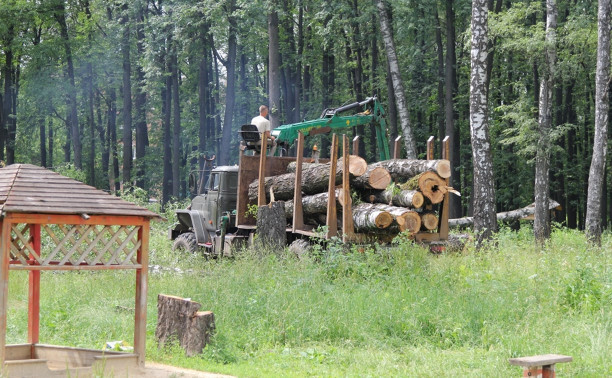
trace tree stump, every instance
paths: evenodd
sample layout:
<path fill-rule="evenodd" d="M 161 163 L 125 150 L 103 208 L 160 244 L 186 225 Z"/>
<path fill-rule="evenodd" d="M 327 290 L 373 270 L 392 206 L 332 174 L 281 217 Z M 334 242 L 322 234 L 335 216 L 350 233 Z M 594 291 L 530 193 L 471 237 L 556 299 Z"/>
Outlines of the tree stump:
<path fill-rule="evenodd" d="M 285 212 L 285 203 L 281 201 L 275 201 L 277 202 L 272 202 L 268 205 L 260 206 L 258 210 L 256 226 L 256 232 L 263 247 L 271 248 L 275 250 L 284 249 L 287 240 L 286 235 L 287 222 Z"/>
<path fill-rule="evenodd" d="M 214 314 L 210 311 L 199 311 L 201 304 L 190 300 L 174 296 L 158 294 L 158 321 L 155 335 L 158 342 L 159 347 L 163 347 L 167 341 L 175 339 L 185 351 L 187 356 L 193 356 L 202 353 L 203 349 L 209 341 L 210 336 L 215 329 Z"/>

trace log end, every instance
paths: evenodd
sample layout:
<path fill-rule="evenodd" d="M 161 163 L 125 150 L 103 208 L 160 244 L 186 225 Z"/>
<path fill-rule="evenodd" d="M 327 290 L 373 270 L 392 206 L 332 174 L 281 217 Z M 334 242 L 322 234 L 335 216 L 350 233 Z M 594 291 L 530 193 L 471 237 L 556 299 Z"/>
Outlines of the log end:
<path fill-rule="evenodd" d="M 414 208 L 421 208 L 424 204 L 424 198 L 423 194 L 419 192 L 415 192 L 413 195 L 412 200 L 412 204 Z"/>
<path fill-rule="evenodd" d="M 410 233 L 410 234 L 414 234 L 418 232 L 421 228 L 421 219 L 418 213 L 410 211 L 402 215 L 403 220 L 403 224 L 399 224 L 400 226 L 400 231 L 406 231 Z"/>
<path fill-rule="evenodd" d="M 383 190 L 387 188 L 391 182 L 391 176 L 385 168 L 381 167 L 375 167 L 370 173 L 369 177 L 368 184 L 372 189 L 376 189 Z"/>
<path fill-rule="evenodd" d="M 357 177 L 361 176 L 367 171 L 367 167 L 368 165 L 366 161 L 366 160 L 359 156 L 355 155 L 350 155 L 349 158 L 349 173 L 354 176 Z"/>
<path fill-rule="evenodd" d="M 435 214 L 431 213 L 426 213 L 421 216 L 422 226 L 427 230 L 435 230 L 438 226 L 439 220 L 437 216 Z"/>
<path fill-rule="evenodd" d="M 436 171 L 440 177 L 445 178 L 445 179 L 450 177 L 451 175 L 451 165 L 449 160 L 447 160 L 441 159 L 443 160 L 438 160 L 436 168 Z"/>
<path fill-rule="evenodd" d="M 394 218 L 389 212 L 383 211 L 377 215 L 375 220 L 375 224 L 377 228 L 382 229 L 389 227 L 392 223 L 394 219 Z"/>

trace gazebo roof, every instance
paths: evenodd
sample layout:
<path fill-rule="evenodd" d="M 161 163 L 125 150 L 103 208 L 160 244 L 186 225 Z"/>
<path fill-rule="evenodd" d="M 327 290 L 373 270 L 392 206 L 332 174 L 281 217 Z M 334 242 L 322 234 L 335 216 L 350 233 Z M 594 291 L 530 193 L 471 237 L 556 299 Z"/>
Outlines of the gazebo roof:
<path fill-rule="evenodd" d="M 9 213 L 35 213 L 42 214 L 91 215 L 135 216 L 154 218 L 161 218 L 158 214 L 78 181 L 64 176 L 44 168 L 28 164 L 14 164 L 0 169 L 0 214 Z"/>

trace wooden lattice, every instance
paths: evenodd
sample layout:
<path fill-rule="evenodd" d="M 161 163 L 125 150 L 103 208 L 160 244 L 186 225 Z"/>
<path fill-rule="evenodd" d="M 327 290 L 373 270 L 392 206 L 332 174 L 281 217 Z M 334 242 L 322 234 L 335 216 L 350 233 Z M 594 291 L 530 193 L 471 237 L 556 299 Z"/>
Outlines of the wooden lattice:
<path fill-rule="evenodd" d="M 13 224 L 11 228 L 11 242 L 10 255 L 12 267 L 20 266 L 40 266 L 44 267 L 73 266 L 106 266 L 139 267 L 136 257 L 138 249 L 142 246 L 138 236 L 141 226 L 66 225 L 62 224 L 41 224 L 41 246 L 40 253 L 37 253 L 33 245 L 30 226 L 26 224 Z"/>

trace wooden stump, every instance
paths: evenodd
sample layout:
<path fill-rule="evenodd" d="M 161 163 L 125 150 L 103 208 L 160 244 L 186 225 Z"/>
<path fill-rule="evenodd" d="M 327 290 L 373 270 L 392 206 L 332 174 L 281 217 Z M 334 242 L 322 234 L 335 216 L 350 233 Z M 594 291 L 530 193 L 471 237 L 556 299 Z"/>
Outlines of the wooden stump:
<path fill-rule="evenodd" d="M 199 311 L 201 304 L 190 300 L 174 296 L 158 294 L 158 320 L 155 334 L 159 347 L 163 347 L 167 341 L 174 339 L 178 341 L 180 346 L 185 350 L 187 356 L 193 356 L 201 353 L 203 349 L 209 341 L 210 336 L 215 328 L 214 314 L 210 311 Z"/>
<path fill-rule="evenodd" d="M 287 225 L 285 211 L 285 203 L 281 201 L 275 201 L 277 202 L 272 202 L 268 205 L 260 206 L 258 210 L 256 226 L 256 232 L 263 247 L 275 249 L 275 250 L 284 249 L 286 242 L 286 229 Z"/>

